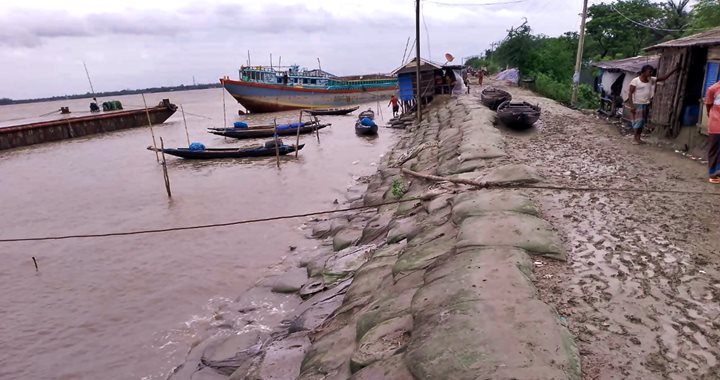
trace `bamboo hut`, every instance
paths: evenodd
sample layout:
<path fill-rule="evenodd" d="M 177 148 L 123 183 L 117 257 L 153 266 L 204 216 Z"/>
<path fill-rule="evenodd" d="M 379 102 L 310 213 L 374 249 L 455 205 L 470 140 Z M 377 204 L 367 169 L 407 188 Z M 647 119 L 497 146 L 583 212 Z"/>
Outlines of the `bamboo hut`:
<path fill-rule="evenodd" d="M 462 66 L 453 66 L 443 65 L 421 58 L 420 63 L 420 95 L 424 105 L 428 103 L 437 95 L 450 94 L 454 89 L 446 82 L 448 77 L 452 77 L 456 83 L 462 83 L 463 79 L 462 74 L 466 67 Z M 414 103 L 416 99 L 417 79 L 417 71 L 416 59 L 414 58 L 404 65 L 394 70 L 390 75 L 397 75 L 400 90 L 399 95 L 404 107 Z"/>
<path fill-rule="evenodd" d="M 660 55 L 658 66 L 658 76 L 663 75 L 679 66 L 679 73 L 671 77 L 666 81 L 657 84 L 650 117 L 651 124 L 656 126 L 666 137 L 678 139 L 678 143 L 683 144 L 690 148 L 701 145 L 705 139 L 701 136 L 707 134 L 707 121 L 704 110 L 703 102 L 707 89 L 718 80 L 720 75 L 720 27 L 708 31 L 655 45 L 644 50 Z"/>
<path fill-rule="evenodd" d="M 594 63 L 593 66 L 597 67 L 600 71 L 598 78 L 596 89 L 600 96 L 600 108 L 599 112 L 607 116 L 614 117 L 620 117 L 624 120 L 629 120 L 631 115 L 629 109 L 623 105 L 629 94 L 630 81 L 639 75 L 641 68 L 645 65 L 651 65 L 657 68 L 659 58 L 656 54 L 649 56 L 641 56 L 611 61 L 606 61 Z"/>

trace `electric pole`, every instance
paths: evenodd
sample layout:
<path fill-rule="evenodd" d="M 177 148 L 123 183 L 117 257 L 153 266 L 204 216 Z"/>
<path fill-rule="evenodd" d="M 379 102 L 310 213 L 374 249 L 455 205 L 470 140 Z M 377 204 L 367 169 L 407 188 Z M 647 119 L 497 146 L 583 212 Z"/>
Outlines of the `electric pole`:
<path fill-rule="evenodd" d="M 576 58 L 575 71 L 573 78 L 573 87 L 572 92 L 571 103 L 573 106 L 577 104 L 578 91 L 582 61 L 584 49 L 585 29 L 587 14 L 588 0 L 583 0 L 583 9 L 581 17 L 581 23 L 579 37 L 578 49 Z"/>
<path fill-rule="evenodd" d="M 420 70 L 421 66 L 420 49 L 420 0 L 416 0 L 416 106 L 417 120 L 419 124 L 422 120 L 421 109 L 421 80 Z"/>

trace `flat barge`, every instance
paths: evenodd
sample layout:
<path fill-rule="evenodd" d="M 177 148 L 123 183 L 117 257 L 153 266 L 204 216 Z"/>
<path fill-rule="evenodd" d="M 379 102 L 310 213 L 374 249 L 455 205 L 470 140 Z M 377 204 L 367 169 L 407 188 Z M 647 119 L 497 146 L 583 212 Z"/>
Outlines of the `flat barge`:
<path fill-rule="evenodd" d="M 4 127 L 0 127 L 0 150 L 8 149 L 48 142 L 55 141 L 144 126 L 148 126 L 148 112 L 153 125 L 162 124 L 176 112 L 177 107 L 166 98 L 156 106 L 147 109 L 147 114 L 145 109 L 126 110 L 106 112 L 86 116 L 70 117 L 54 120 Z"/>

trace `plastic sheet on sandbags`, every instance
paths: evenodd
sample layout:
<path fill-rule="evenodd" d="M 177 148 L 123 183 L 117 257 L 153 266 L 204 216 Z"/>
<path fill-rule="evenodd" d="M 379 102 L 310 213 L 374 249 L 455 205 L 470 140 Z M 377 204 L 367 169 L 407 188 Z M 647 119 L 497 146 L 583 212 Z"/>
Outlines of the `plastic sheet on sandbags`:
<path fill-rule="evenodd" d="M 452 95 L 462 95 L 466 93 L 467 92 L 467 88 L 464 83 L 463 78 L 462 70 L 458 69 L 453 69 L 453 73 L 456 79 L 455 84 L 455 85 L 452 90 Z"/>

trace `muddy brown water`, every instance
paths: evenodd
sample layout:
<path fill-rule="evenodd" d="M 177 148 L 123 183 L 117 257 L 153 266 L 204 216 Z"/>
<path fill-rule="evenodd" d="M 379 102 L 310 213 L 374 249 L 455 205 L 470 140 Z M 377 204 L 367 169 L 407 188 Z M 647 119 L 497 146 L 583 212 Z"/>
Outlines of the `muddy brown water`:
<path fill-rule="evenodd" d="M 39 242 L 0 243 L 0 338 L 0 379 L 165 379 L 209 327 L 220 303 L 237 297 L 291 254 L 289 246 L 298 246 L 298 250 L 312 250 L 315 242 L 306 239 L 302 218 L 257 224 L 149 235 Z M 342 203 L 346 191 L 361 176 L 372 174 L 381 157 L 395 141 L 394 130 L 382 129 L 377 139 L 355 137 L 352 116 L 323 117 L 334 125 L 321 131 L 319 144 L 315 136 L 300 136 L 306 146 L 298 158 L 284 156 L 280 171 L 275 166 L 275 158 L 248 160 L 190 161 L 167 157 L 173 197 L 170 201 L 165 194 L 161 171 L 153 153 L 144 149 L 152 142 L 148 129 L 141 128 L 0 152 L 0 238 L 95 233 L 211 223 L 330 209 L 337 198 Z M 205 128 L 223 125 L 221 89 L 147 94 L 148 106 L 166 98 L 184 107 L 192 141 L 200 141 L 213 148 L 257 144 L 263 140 L 237 141 L 205 133 Z M 73 110 L 86 110 L 87 99 L 0 107 L 0 121 L 40 115 L 66 105 Z M 182 117 L 179 111 L 154 132 L 164 138 L 166 146 L 186 146 Z M 243 116 L 251 124 L 297 120 L 298 112 Z M 143 105 L 140 95 L 114 97 L 130 108 Z M 227 97 L 228 124 L 237 120 L 238 105 Z M 38 258 L 39 272 L 33 267 L 32 256 Z"/>

